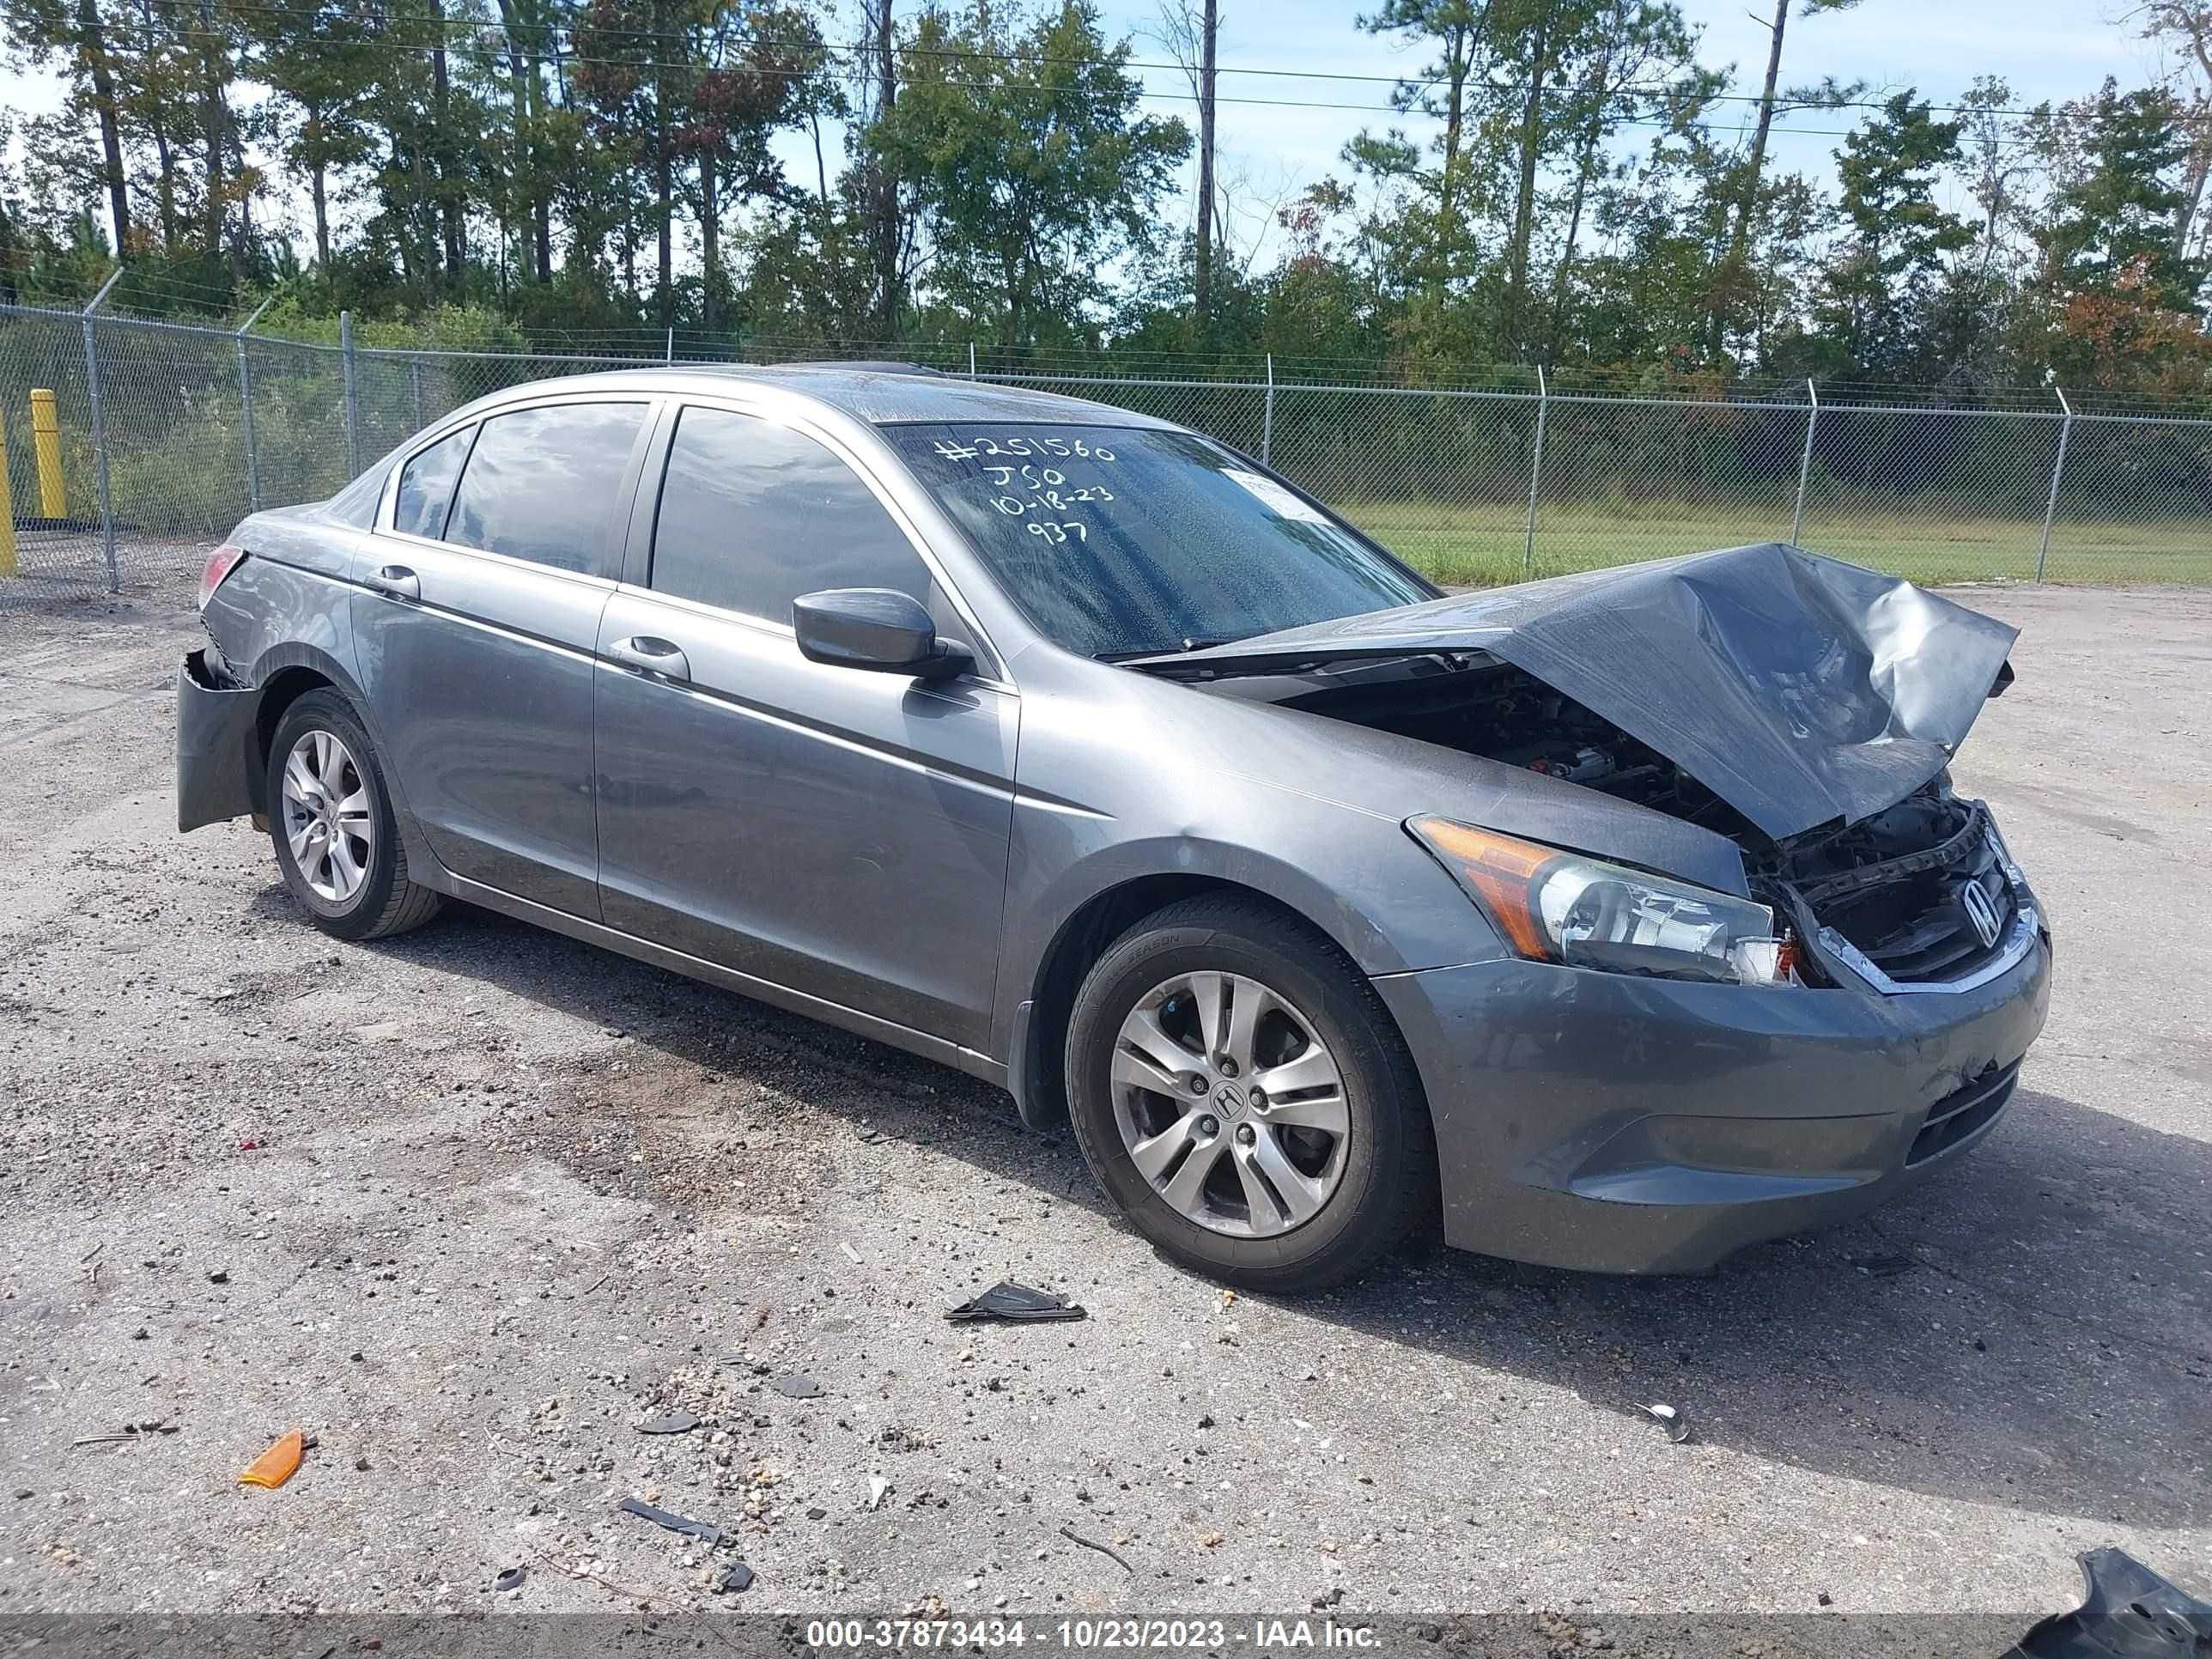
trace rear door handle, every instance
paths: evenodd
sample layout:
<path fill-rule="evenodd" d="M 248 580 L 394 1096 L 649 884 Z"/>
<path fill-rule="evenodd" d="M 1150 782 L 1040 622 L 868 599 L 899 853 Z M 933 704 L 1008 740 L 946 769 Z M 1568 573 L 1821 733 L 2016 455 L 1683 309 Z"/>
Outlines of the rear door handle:
<path fill-rule="evenodd" d="M 610 643 L 605 648 L 606 656 L 623 665 L 676 681 L 689 681 L 691 676 L 687 656 L 681 648 L 670 641 L 655 636 L 635 636 Z"/>
<path fill-rule="evenodd" d="M 416 573 L 406 566 L 387 565 L 377 569 L 365 579 L 365 586 L 390 598 L 419 602 L 421 596 L 420 581 Z"/>

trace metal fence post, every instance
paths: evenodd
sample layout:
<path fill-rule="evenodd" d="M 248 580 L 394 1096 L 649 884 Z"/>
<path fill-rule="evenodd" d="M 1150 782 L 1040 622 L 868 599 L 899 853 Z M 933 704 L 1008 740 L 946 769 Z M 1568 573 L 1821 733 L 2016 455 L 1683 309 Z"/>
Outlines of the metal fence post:
<path fill-rule="evenodd" d="M 1524 540 L 1523 575 L 1533 574 L 1533 542 L 1535 526 L 1538 495 L 1548 408 L 1548 390 L 1543 368 L 1539 364 L 1537 370 L 1539 383 L 1539 409 L 1532 447 L 1532 461 Z"/>
<path fill-rule="evenodd" d="M 422 363 L 419 356 L 410 360 L 411 398 L 415 429 L 419 430 L 427 423 L 425 419 Z"/>
<path fill-rule="evenodd" d="M 106 439 L 104 404 L 98 363 L 94 313 L 125 269 L 120 263 L 86 307 L 82 319 L 92 439 L 95 453 L 98 483 L 98 497 L 105 558 L 110 592 L 119 592 L 119 569 L 112 508 L 110 459 Z"/>
<path fill-rule="evenodd" d="M 1261 458 L 1264 465 L 1269 464 L 1276 395 L 1272 356 L 1270 352 L 1267 357 L 1267 387 L 1263 416 L 1263 425 Z"/>
<path fill-rule="evenodd" d="M 273 302 L 276 296 L 272 294 L 262 301 L 234 335 L 242 410 L 242 428 L 249 511 L 258 513 L 262 507 L 258 460 L 258 441 L 254 417 L 252 382 L 247 336 L 251 329 Z"/>
<path fill-rule="evenodd" d="M 971 340 L 968 344 L 969 370 L 969 377 L 972 381 L 977 378 L 976 357 L 976 349 L 975 343 Z"/>
<path fill-rule="evenodd" d="M 2039 584 L 2045 580 L 2051 530 L 2075 416 L 2062 387 L 2053 386 L 2063 411 L 2060 437 L 2042 529 L 2035 580 Z"/>
<path fill-rule="evenodd" d="M 1795 548 L 1802 545 L 1802 530 L 1809 472 L 1820 412 L 1816 386 L 1809 377 L 1807 381 L 1810 406 L 1796 494 L 1790 545 Z"/>
<path fill-rule="evenodd" d="M 349 477 L 358 476 L 363 469 L 361 459 L 356 381 L 356 360 L 350 311 L 342 311 L 339 317 L 343 410 Z"/>
<path fill-rule="evenodd" d="M 672 365 L 674 362 L 674 354 L 673 329 L 672 325 L 667 328 L 665 359 L 666 364 Z"/>

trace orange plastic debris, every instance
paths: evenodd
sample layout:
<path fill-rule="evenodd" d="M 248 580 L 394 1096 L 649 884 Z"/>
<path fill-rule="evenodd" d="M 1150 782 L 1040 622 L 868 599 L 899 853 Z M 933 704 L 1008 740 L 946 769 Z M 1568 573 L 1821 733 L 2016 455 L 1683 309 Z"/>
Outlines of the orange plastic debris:
<path fill-rule="evenodd" d="M 302 1431 L 295 1428 L 287 1432 L 251 1464 L 239 1477 L 240 1483 L 273 1489 L 282 1486 L 301 1466 L 306 1444 Z"/>

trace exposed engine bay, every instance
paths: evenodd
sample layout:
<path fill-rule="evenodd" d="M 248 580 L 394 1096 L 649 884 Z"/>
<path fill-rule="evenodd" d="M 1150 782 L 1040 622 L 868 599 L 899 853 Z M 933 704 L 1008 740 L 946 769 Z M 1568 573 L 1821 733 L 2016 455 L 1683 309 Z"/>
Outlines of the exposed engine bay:
<path fill-rule="evenodd" d="M 1273 699 L 1289 706 L 1503 762 L 1659 810 L 1739 839 L 1759 833 L 1734 811 L 1676 765 L 1604 720 L 1510 664 L 1449 669 L 1431 658 L 1424 663 L 1376 664 L 1309 678 L 1308 684 L 1326 680 L 1323 688 Z"/>
<path fill-rule="evenodd" d="M 1473 654 L 1368 663 L 1222 688 L 1520 767 L 1674 816 L 1730 837 L 1742 848 L 1753 890 L 1800 939 L 1829 928 L 1893 981 L 1922 981 L 1954 978 L 1988 957 L 2015 911 L 2001 846 L 1984 808 L 1953 794 L 1947 775 L 1940 775 L 1893 805 L 1847 827 L 1831 823 L 1776 842 L 1674 762 L 1516 666 Z M 1820 977 L 1808 953 L 1807 978 Z"/>

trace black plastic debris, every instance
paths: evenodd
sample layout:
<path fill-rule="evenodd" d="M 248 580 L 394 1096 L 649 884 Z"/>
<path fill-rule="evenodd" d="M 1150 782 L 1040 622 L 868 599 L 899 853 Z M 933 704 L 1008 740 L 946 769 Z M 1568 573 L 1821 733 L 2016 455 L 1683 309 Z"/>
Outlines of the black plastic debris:
<path fill-rule="evenodd" d="M 723 1535 L 721 1528 L 714 1523 L 689 1519 L 659 1508 L 631 1496 L 620 1501 L 617 1509 L 640 1516 L 669 1529 L 699 1539 L 711 1547 L 719 1544 Z"/>
<path fill-rule="evenodd" d="M 744 1561 L 731 1561 L 723 1571 L 714 1587 L 717 1593 L 738 1593 L 750 1589 L 755 1582 L 756 1575 Z"/>
<path fill-rule="evenodd" d="M 823 1397 L 825 1391 L 816 1379 L 808 1374 L 793 1372 L 777 1376 L 771 1380 L 770 1386 L 781 1394 L 794 1399 L 813 1399 Z"/>
<path fill-rule="evenodd" d="M 496 1591 L 506 1592 L 519 1589 L 526 1579 L 528 1570 L 526 1565 L 518 1565 L 501 1571 L 495 1577 L 495 1587 Z"/>
<path fill-rule="evenodd" d="M 1079 1320 L 1088 1316 L 1084 1309 L 1055 1294 L 1002 1280 L 978 1296 L 948 1312 L 945 1318 L 951 1322 L 977 1322 L 989 1321 L 1019 1322 Z"/>
<path fill-rule="evenodd" d="M 638 1431 L 646 1434 L 679 1434 L 687 1432 L 699 1426 L 701 1420 L 696 1414 L 684 1411 L 676 1411 L 653 1419 L 638 1425 Z"/>
<path fill-rule="evenodd" d="M 1670 1440 L 1676 1444 L 1686 1443 L 1692 1437 L 1692 1431 L 1686 1416 L 1673 1406 L 1662 1403 L 1652 1403 L 1640 1406 L 1639 1409 L 1665 1427 Z"/>
<path fill-rule="evenodd" d="M 1917 1258 L 1906 1254 L 1876 1254 L 1854 1258 L 1853 1266 L 1863 1274 L 1875 1278 L 1886 1278 L 1901 1275 L 1916 1268 L 1919 1264 Z"/>
<path fill-rule="evenodd" d="M 72 1440 L 72 1448 L 111 1444 L 149 1443 L 157 1437 L 174 1435 L 182 1426 L 159 1418 L 125 1423 L 116 1431 L 95 1433 Z"/>
<path fill-rule="evenodd" d="M 1113 1547 L 1080 1534 L 1065 1525 L 1059 1529 L 1060 1535 L 1084 1547 L 1109 1558 L 1132 1577 L 1135 1577 L 1135 1570 L 1123 1555 Z"/>
<path fill-rule="evenodd" d="M 2038 1623 L 2001 1659 L 2185 1659 L 2212 1650 L 2212 1605 L 2194 1598 L 2121 1549 L 2104 1548 L 2080 1555 L 2086 1586 L 2085 1603 L 2075 1612 L 2051 1616 Z"/>

